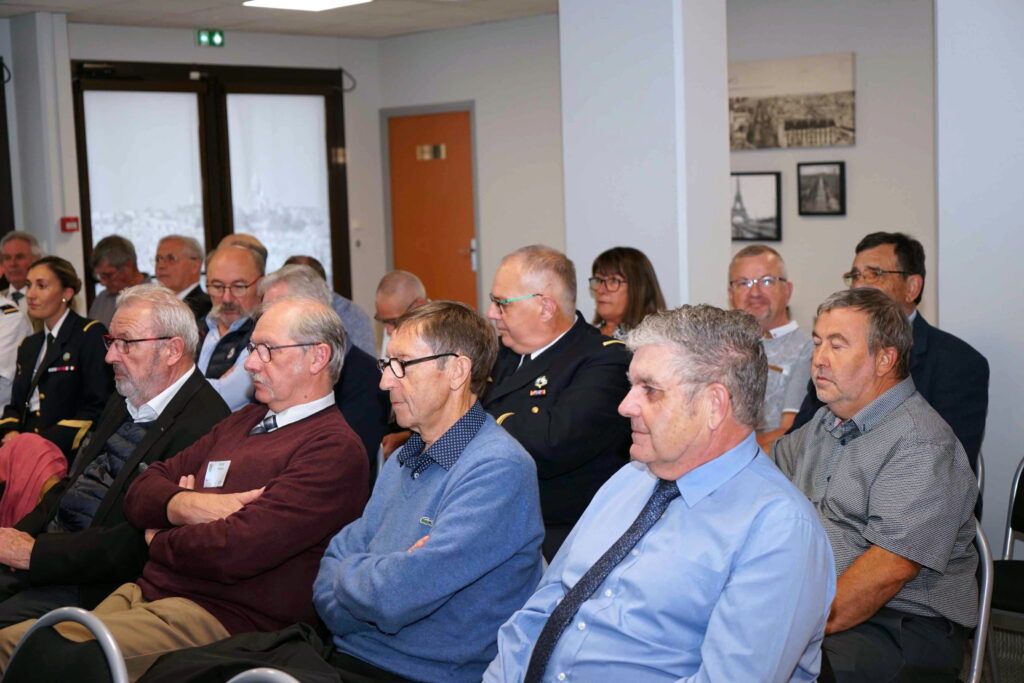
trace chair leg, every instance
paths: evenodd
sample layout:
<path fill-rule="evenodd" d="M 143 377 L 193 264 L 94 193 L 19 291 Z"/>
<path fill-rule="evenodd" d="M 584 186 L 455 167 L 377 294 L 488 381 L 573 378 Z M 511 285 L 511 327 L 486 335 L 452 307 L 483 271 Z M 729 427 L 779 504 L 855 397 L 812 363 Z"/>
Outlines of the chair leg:
<path fill-rule="evenodd" d="M 987 643 L 985 649 L 984 658 L 985 656 L 985 665 L 983 673 L 983 679 L 987 678 L 992 683 L 999 683 L 998 671 L 993 647 L 992 647 L 991 643 Z"/>

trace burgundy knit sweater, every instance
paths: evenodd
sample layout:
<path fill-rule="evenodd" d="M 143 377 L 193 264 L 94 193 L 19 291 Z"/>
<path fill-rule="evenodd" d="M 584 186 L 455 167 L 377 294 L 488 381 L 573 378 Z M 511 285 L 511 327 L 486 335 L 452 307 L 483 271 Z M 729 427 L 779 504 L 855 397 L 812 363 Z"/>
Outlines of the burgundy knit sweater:
<path fill-rule="evenodd" d="M 368 498 L 368 460 L 361 442 L 334 406 L 272 432 L 249 436 L 250 429 L 265 416 L 267 406 L 255 404 L 243 408 L 216 425 L 211 432 L 171 459 L 153 464 L 132 483 L 123 505 L 128 522 L 140 529 L 164 529 L 153 538 L 140 586 L 147 601 L 180 596 L 194 601 L 215 616 L 231 634 L 279 629 L 299 621 L 317 623 L 311 600 L 312 587 L 326 543 L 344 526 L 359 517 Z M 168 501 L 182 490 L 176 483 L 186 474 L 195 475 L 196 491 L 212 493 L 235 493 L 266 486 L 265 492 L 255 501 L 225 519 L 208 523 L 173 527 L 166 517 Z M 222 487 L 207 489 L 203 487 L 208 461 L 226 461 L 231 463 Z"/>

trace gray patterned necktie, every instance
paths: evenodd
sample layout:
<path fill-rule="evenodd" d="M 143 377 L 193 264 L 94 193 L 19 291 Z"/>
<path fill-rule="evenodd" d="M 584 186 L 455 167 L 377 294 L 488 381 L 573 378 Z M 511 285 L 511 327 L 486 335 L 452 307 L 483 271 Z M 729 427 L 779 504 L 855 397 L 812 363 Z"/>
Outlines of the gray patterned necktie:
<path fill-rule="evenodd" d="M 276 415 L 271 415 L 265 418 L 251 429 L 249 433 L 251 435 L 256 435 L 270 432 L 276 429 L 277 427 Z"/>

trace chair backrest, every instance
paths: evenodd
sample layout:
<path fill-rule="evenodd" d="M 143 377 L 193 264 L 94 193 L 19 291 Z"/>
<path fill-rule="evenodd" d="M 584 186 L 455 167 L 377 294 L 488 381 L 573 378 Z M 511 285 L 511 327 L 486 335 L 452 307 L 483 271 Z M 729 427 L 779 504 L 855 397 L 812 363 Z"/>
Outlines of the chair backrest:
<path fill-rule="evenodd" d="M 1024 472 L 1024 458 L 1022 458 L 1016 470 L 1011 488 L 1005 535 L 1004 544 L 1003 560 L 1012 560 L 1014 543 L 1018 535 L 1024 534 L 1024 493 L 1021 489 L 1023 483 L 1022 476 Z"/>
<path fill-rule="evenodd" d="M 984 492 L 985 476 L 985 469 L 983 456 L 980 450 L 976 461 L 976 473 L 978 488 L 978 495 L 979 501 L 982 497 Z"/>
<path fill-rule="evenodd" d="M 227 683 L 301 683 L 296 678 L 282 671 L 276 669 L 265 667 L 258 667 L 238 674 L 230 679 Z"/>
<path fill-rule="evenodd" d="M 994 565 L 990 545 L 980 523 L 976 521 L 976 537 L 975 542 L 979 557 L 979 611 L 978 624 L 974 632 L 969 671 L 965 683 L 980 683 L 982 679 L 982 669 L 985 658 L 985 651 L 990 620 L 993 585 Z"/>
<path fill-rule="evenodd" d="M 13 651 L 8 663 L 8 669 L 10 669 L 24 643 L 35 633 L 41 629 L 67 621 L 73 621 L 81 624 L 92 632 L 101 648 L 107 661 L 113 683 L 128 683 L 128 677 L 125 664 L 120 649 L 106 625 L 95 615 L 83 609 L 76 607 L 61 607 L 49 612 L 37 620 L 22 637 Z"/>

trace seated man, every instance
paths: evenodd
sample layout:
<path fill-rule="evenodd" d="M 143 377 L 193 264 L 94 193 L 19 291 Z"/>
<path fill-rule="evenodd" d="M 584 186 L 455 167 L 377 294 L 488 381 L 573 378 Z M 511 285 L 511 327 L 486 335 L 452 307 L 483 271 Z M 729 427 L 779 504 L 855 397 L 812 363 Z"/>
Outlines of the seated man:
<path fill-rule="evenodd" d="M 299 621 L 315 623 L 311 585 L 330 536 L 359 515 L 367 497 L 367 464 L 362 445 L 334 406 L 332 388 L 341 371 L 344 330 L 334 311 L 314 301 L 286 298 L 270 304 L 255 327 L 245 368 L 253 375 L 259 404 L 249 406 L 224 419 L 207 435 L 171 459 L 150 465 L 130 488 L 124 502 L 125 516 L 134 527 L 144 530 L 150 553 L 139 582 L 124 584 L 93 611 L 110 629 L 124 654 L 130 675 L 137 679 L 160 654 L 185 647 L 205 644 L 242 632 L 274 630 Z M 77 644 L 68 643 L 55 634 L 41 640 L 36 651 L 26 652 L 34 680 L 90 680 L 84 673 L 98 666 L 99 648 L 84 629 L 69 623 L 54 630 Z M 23 622 L 0 631 L 0 658 L 5 666 L 16 643 L 33 622 Z"/>
<path fill-rule="evenodd" d="M 201 273 L 204 255 L 202 247 L 196 239 L 182 235 L 169 235 L 162 238 L 158 244 L 157 253 L 155 258 L 157 279 L 188 305 L 199 321 L 204 320 L 212 306 L 211 297 L 203 291 L 199 281 Z"/>
<path fill-rule="evenodd" d="M 519 249 L 503 259 L 494 279 L 487 316 L 495 322 L 502 344 L 490 383 L 481 401 L 485 409 L 527 449 L 537 464 L 545 529 L 543 552 L 549 562 L 597 491 L 628 459 L 630 437 L 629 424 L 615 410 L 629 388 L 625 377 L 630 358 L 622 342 L 605 337 L 576 310 L 576 276 L 573 262 L 562 253 L 545 246 L 535 245 Z"/>
<path fill-rule="evenodd" d="M 808 496 L 817 509 L 835 554 L 838 585 L 822 647 L 837 681 L 955 681 L 962 662 L 966 630 L 976 625 L 978 597 L 975 575 L 978 558 L 974 547 L 975 523 L 972 514 L 978 490 L 964 450 L 950 427 L 917 391 L 908 369 L 911 346 L 911 324 L 895 300 L 875 289 L 861 288 L 835 293 L 819 306 L 813 334 L 815 349 L 811 368 L 818 398 L 826 404 L 807 425 L 776 442 L 772 454 L 780 469 Z"/>
<path fill-rule="evenodd" d="M 749 315 L 700 305 L 650 315 L 629 334 L 627 343 L 634 352 L 628 373 L 632 387 L 618 409 L 632 421 L 631 461 L 600 489 L 548 569 L 534 595 L 498 632 L 498 655 L 485 674 L 484 681 L 732 681 L 743 682 L 814 681 L 819 671 L 821 640 L 836 584 L 828 541 L 812 507 L 758 448 L 753 431 L 763 399 L 767 369 L 759 325 Z"/>
<path fill-rule="evenodd" d="M 99 322 L 109 328 L 116 306 L 117 297 L 122 290 L 128 287 L 150 282 L 152 277 L 139 271 L 137 265 L 137 257 L 135 248 L 131 241 L 119 235 L 110 235 L 100 240 L 93 249 L 90 262 L 97 280 L 105 288 L 97 294 L 89 308 L 88 317 Z"/>
<path fill-rule="evenodd" d="M 390 406 L 386 393 L 379 388 L 380 374 L 376 360 L 355 345 L 349 344 L 344 356 L 344 369 L 334 389 L 335 402 L 349 424 L 360 438 L 374 466 L 379 445 L 386 429 Z M 311 267 L 303 265 L 287 265 L 262 279 L 258 291 L 264 304 L 286 296 L 309 298 L 331 307 L 332 298 L 326 282 Z M 371 489 L 375 476 L 375 468 L 371 466 Z"/>
<path fill-rule="evenodd" d="M 396 321 L 404 314 L 428 302 L 425 288 L 419 277 L 412 273 L 401 270 L 394 270 L 385 274 L 379 282 L 375 295 L 375 320 L 382 325 L 382 340 L 380 348 L 380 357 L 386 357 L 387 342 L 394 331 Z"/>
<path fill-rule="evenodd" d="M 259 663 L 283 668 L 302 680 L 366 680 L 479 681 L 489 660 L 494 657 L 497 628 L 526 600 L 541 574 L 540 542 L 543 536 L 535 468 L 530 456 L 484 411 L 477 400 L 496 352 L 494 330 L 477 314 L 462 304 L 438 301 L 403 315 L 390 342 L 380 385 L 390 391 L 398 422 L 416 432 L 386 463 L 363 517 L 342 530 L 329 544 L 314 586 L 314 605 L 333 635 L 333 645 L 322 645 L 310 629 L 299 628 L 273 634 L 252 634 L 161 659 L 146 681 L 219 681 Z"/>
<path fill-rule="evenodd" d="M 112 394 L 86 445 L 81 450 L 69 475 L 50 489 L 40 503 L 13 528 L 0 528 L 0 563 L 19 571 L 0 573 L 0 627 L 40 616 L 55 607 L 70 605 L 91 609 L 117 586 L 140 575 L 148 553 L 142 534 L 126 523 L 121 503 L 129 486 L 146 466 L 170 457 L 203 436 L 230 411 L 194 365 L 197 332 L 191 310 L 166 289 L 156 285 L 141 285 L 121 291 L 110 329 L 106 361 L 113 366 L 117 393 Z"/>
<path fill-rule="evenodd" d="M 764 402 L 757 430 L 759 445 L 767 452 L 774 440 L 788 431 L 801 405 L 810 376 L 810 359 L 813 346 L 809 332 L 799 328 L 798 322 L 789 318 L 788 305 L 793 289 L 793 283 L 787 279 L 786 265 L 780 254 L 770 247 L 758 244 L 745 247 L 734 255 L 729 268 L 729 299 L 731 308 L 747 312 L 754 316 L 763 330 L 763 340 L 768 362 L 768 374 Z"/>

